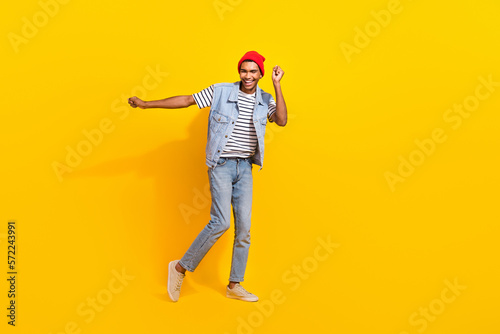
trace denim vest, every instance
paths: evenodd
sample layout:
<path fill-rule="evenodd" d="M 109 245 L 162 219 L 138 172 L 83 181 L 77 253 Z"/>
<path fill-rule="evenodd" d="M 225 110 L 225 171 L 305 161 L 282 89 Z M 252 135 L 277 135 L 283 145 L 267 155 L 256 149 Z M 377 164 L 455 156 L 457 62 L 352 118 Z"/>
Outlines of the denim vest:
<path fill-rule="evenodd" d="M 237 105 L 240 82 L 233 83 L 223 83 L 215 84 L 212 102 L 209 116 L 207 140 L 206 153 L 206 163 L 209 168 L 215 168 L 218 160 L 235 126 L 239 114 L 238 103 Z M 259 170 L 263 168 L 264 150 L 264 138 L 267 121 L 268 107 L 271 95 L 263 91 L 257 85 L 256 92 L 256 101 L 253 112 L 253 121 L 258 141 L 255 153 L 251 158 L 251 163 L 261 166 Z"/>

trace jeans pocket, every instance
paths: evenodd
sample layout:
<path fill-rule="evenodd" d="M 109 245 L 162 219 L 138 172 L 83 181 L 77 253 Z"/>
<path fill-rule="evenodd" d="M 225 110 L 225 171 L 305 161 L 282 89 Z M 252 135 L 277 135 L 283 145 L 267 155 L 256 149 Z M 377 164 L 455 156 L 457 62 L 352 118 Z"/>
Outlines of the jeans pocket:
<path fill-rule="evenodd" d="M 217 168 L 218 166 L 222 166 L 226 164 L 227 160 L 226 158 L 219 158 L 217 162 L 217 166 L 216 164 Z"/>

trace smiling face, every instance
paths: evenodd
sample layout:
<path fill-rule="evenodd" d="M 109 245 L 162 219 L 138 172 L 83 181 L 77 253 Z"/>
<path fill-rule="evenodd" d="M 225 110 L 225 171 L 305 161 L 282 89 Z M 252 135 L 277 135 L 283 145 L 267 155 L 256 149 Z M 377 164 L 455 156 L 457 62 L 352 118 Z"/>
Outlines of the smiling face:
<path fill-rule="evenodd" d="M 241 65 L 239 74 L 240 74 L 241 83 L 240 88 L 244 93 L 251 94 L 255 92 L 258 82 L 262 76 L 259 67 L 255 62 L 251 61 L 244 61 Z"/>

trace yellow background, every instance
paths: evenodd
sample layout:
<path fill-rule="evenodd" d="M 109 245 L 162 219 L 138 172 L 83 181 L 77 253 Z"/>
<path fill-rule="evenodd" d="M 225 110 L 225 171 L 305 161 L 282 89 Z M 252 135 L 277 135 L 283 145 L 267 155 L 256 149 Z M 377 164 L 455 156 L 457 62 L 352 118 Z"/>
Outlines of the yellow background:
<path fill-rule="evenodd" d="M 341 49 L 342 42 L 355 45 L 356 31 L 376 22 L 372 13 L 388 9 L 389 1 L 307 1 L 221 0 L 227 10 L 218 14 L 213 1 L 69 1 L 54 8 L 45 23 L 38 1 L 8 2 L 1 12 L 1 152 L 1 247 L 5 259 L 7 221 L 17 221 L 17 327 L 7 326 L 7 281 L 2 279 L 2 333 L 171 333 L 281 333 L 300 332 L 333 333 L 498 333 L 499 267 L 499 128 L 500 86 L 455 130 L 442 118 L 448 109 L 474 95 L 480 77 L 500 82 L 498 1 L 458 1 L 402 0 L 386 26 L 371 32 L 370 43 L 347 59 Z M 285 70 L 282 85 L 290 116 L 286 128 L 268 124 L 265 163 L 261 171 L 254 167 L 254 195 L 252 241 L 245 286 L 262 299 L 257 303 L 246 303 L 224 298 L 231 257 L 232 229 L 221 238 L 194 273 L 187 275 L 178 304 L 170 302 L 166 294 L 167 262 L 179 258 L 209 219 L 209 199 L 204 191 L 208 181 L 204 159 L 208 109 L 140 110 L 124 107 L 131 93 L 147 100 L 197 92 L 216 82 L 237 82 L 236 62 L 247 50 L 257 50 L 266 57 L 266 73 L 259 86 L 274 95 L 270 71 L 277 63 Z M 411 174 L 391 190 L 384 173 L 398 173 L 399 155 L 407 159 L 418 148 L 414 141 L 428 139 L 435 128 L 442 128 L 447 137 Z M 54 162 L 66 164 L 67 147 L 74 149 L 87 139 L 82 131 L 92 131 L 108 118 L 113 127 L 81 162 L 59 180 L 53 168 Z M 112 272 L 123 272 L 132 277 L 90 320 L 77 309 L 90 298 L 109 298 L 109 283 L 119 287 Z M 34 17 L 41 26 L 23 43 L 14 48 L 8 36 L 21 35 L 26 20 L 33 23 Z M 314 257 L 320 238 L 340 245 L 323 262 Z M 147 81 L 151 90 L 141 90 L 149 68 L 164 72 L 161 82 Z M 450 303 L 441 300 L 453 297 L 445 282 L 457 282 L 463 287 Z M 295 265 L 311 270 L 307 277 L 290 274 Z M 426 319 L 418 313 L 432 308 L 438 314 Z M 281 293 L 281 303 L 271 307 L 273 293 Z"/>

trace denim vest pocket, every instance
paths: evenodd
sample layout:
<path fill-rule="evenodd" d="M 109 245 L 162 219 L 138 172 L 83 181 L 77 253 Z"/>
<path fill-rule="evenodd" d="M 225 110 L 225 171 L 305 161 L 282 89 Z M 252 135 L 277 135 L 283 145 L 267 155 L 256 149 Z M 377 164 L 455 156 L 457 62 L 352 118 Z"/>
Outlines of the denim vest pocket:
<path fill-rule="evenodd" d="M 264 119 L 263 117 L 260 121 L 260 122 L 264 127 L 267 123 L 267 119 L 268 120 L 266 116 Z"/>
<path fill-rule="evenodd" d="M 261 133 L 262 137 L 264 136 L 266 128 L 267 122 L 268 121 L 267 116 L 266 117 L 259 119 L 257 122 L 261 128 Z"/>
<path fill-rule="evenodd" d="M 219 132 L 224 124 L 228 123 L 228 117 L 217 112 L 213 112 L 211 118 L 210 123 L 210 127 L 213 132 L 215 134 Z"/>

